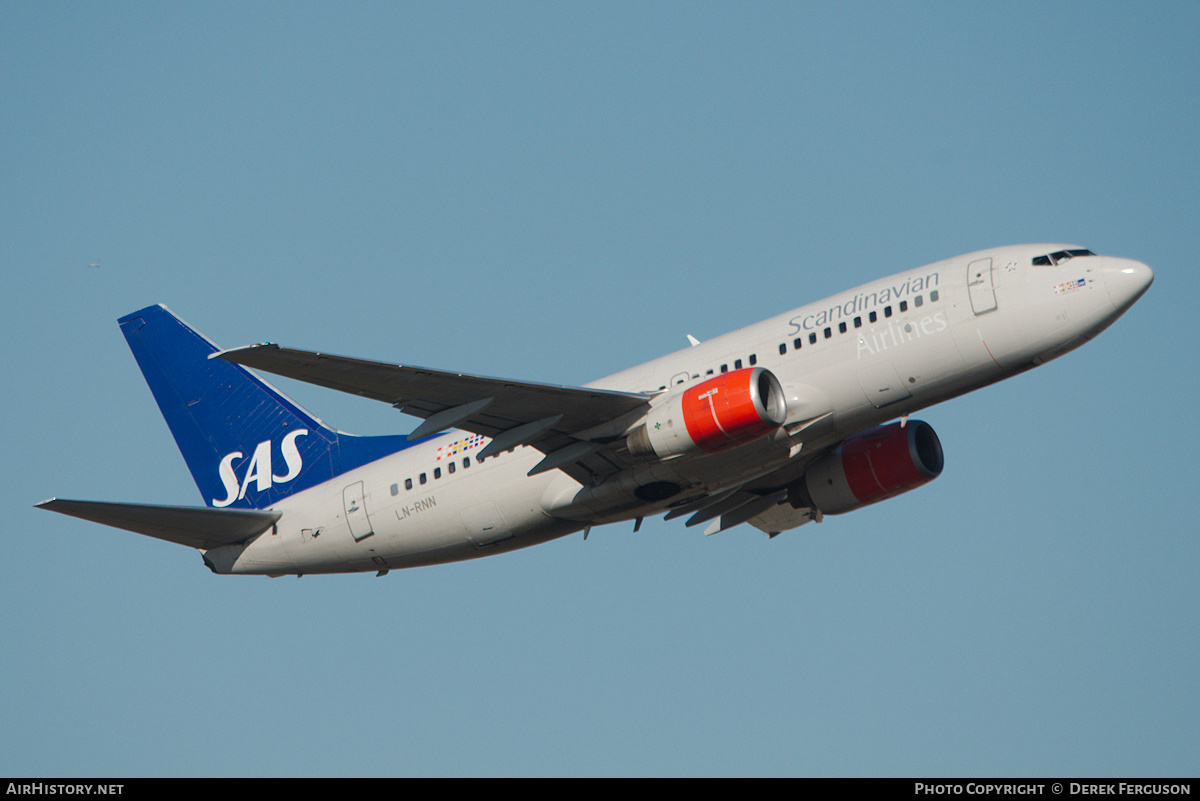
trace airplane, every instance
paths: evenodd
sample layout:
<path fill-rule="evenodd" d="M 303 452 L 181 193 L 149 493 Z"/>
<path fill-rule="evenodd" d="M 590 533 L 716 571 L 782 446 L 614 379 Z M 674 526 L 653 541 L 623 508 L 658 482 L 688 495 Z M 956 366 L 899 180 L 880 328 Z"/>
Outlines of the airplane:
<path fill-rule="evenodd" d="M 343 357 L 264 344 L 223 351 L 161 304 L 120 317 L 119 324 L 204 499 L 203 508 L 50 499 L 38 507 L 196 548 L 214 574 L 296 575 L 389 570 L 451 562 L 507 552 L 604 525 L 661 514 L 712 534 L 747 523 L 771 535 L 893 497 L 936 479 L 945 466 L 941 444 L 931 425 L 910 418 L 911 413 L 1043 364 L 1090 341 L 1131 307 L 1150 287 L 1154 273 L 1144 264 L 1064 244 L 1032 244 L 983 250 L 902 272 L 702 342 L 688 335 L 689 347 L 580 387 L 501 379 Z M 424 421 L 408 434 L 357 437 L 326 426 L 247 367 L 381 401 Z"/>

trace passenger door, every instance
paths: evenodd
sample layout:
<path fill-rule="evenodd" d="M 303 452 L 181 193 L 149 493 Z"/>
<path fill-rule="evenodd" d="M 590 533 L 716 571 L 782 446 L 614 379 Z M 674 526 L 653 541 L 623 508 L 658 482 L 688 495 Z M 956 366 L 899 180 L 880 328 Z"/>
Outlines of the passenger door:
<path fill-rule="evenodd" d="M 373 531 L 366 508 L 363 482 L 360 481 L 345 487 L 343 494 L 344 508 L 347 522 L 354 540 L 358 542 L 372 535 Z"/>
<path fill-rule="evenodd" d="M 992 258 L 986 258 L 969 263 L 967 270 L 967 280 L 971 305 L 976 316 L 995 310 L 997 306 L 992 275 Z"/>

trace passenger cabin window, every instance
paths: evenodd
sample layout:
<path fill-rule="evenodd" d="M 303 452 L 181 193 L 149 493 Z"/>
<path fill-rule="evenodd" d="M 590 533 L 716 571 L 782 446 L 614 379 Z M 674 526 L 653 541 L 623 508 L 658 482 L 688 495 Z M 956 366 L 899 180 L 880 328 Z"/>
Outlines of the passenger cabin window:
<path fill-rule="evenodd" d="M 899 308 L 900 312 L 906 312 L 908 308 L 908 304 L 907 301 L 900 301 Z"/>
<path fill-rule="evenodd" d="M 932 290 L 930 293 L 931 302 L 937 302 L 939 298 L 939 294 L 938 290 Z"/>

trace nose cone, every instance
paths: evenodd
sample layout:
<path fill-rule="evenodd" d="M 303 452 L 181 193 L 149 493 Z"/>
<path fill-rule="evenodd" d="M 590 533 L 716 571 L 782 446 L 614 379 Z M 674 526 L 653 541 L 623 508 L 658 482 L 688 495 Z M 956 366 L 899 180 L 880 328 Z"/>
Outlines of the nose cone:
<path fill-rule="evenodd" d="M 1124 312 L 1147 291 L 1153 280 L 1153 272 L 1147 265 L 1133 260 L 1114 258 L 1106 258 L 1106 263 L 1103 269 L 1104 283 L 1114 307 L 1118 312 Z"/>

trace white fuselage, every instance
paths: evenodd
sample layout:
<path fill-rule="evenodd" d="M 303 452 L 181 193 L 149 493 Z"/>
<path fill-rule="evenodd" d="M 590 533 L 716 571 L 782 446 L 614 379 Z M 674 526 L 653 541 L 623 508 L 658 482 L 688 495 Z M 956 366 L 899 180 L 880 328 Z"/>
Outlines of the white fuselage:
<path fill-rule="evenodd" d="M 669 481 L 689 489 L 691 497 L 768 477 L 772 486 L 801 475 L 812 458 L 854 433 L 1034 367 L 1088 341 L 1122 314 L 1149 285 L 1150 270 L 1138 262 L 1101 256 L 1075 257 L 1057 265 L 1033 266 L 1031 258 L 1071 247 L 1060 245 L 1027 245 L 980 251 L 901 273 L 788 312 L 596 381 L 590 387 L 657 394 L 652 404 L 669 397 L 674 389 L 740 367 L 761 366 L 775 374 L 787 395 L 788 421 L 777 433 L 727 451 L 688 458 L 651 461 L 611 477 L 597 487 L 585 487 L 559 470 L 526 475 L 545 455 L 522 446 L 481 461 L 474 456 L 490 440 L 461 430 L 448 432 L 281 501 L 274 509 L 284 514 L 275 527 L 249 544 L 209 550 L 207 557 L 218 572 L 270 574 L 375 571 L 468 559 L 539 543 L 592 526 L 664 512 L 669 504 L 638 501 L 631 489 L 651 481 Z"/>

